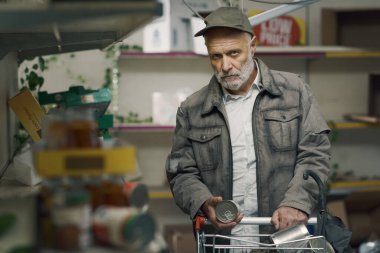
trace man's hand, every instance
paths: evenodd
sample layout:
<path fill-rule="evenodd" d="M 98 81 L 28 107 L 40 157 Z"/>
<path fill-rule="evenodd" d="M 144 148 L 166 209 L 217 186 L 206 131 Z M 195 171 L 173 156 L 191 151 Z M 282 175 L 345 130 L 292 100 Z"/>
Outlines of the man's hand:
<path fill-rule="evenodd" d="M 284 207 L 279 207 L 273 214 L 271 219 L 271 223 L 274 225 L 277 230 L 281 230 L 290 226 L 301 223 L 305 223 L 306 224 L 308 220 L 308 215 L 302 211 L 298 209 L 290 207 Z"/>
<path fill-rule="evenodd" d="M 215 207 L 218 203 L 222 201 L 222 197 L 212 197 L 207 200 L 204 203 L 201 208 L 203 212 L 204 212 L 208 219 L 213 225 L 215 228 L 220 229 L 231 229 L 239 223 L 243 217 L 243 214 L 241 213 L 238 214 L 237 218 L 233 221 L 229 223 L 222 223 L 217 220 L 215 211 Z"/>

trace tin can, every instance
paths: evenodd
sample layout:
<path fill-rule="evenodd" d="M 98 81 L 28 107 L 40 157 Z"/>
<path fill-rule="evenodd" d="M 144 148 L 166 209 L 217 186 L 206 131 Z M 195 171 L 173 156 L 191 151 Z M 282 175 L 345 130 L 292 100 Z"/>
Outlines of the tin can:
<path fill-rule="evenodd" d="M 285 247 L 289 248 L 290 247 L 295 249 L 290 251 L 289 250 L 290 253 L 297 252 L 297 253 L 306 248 L 308 248 L 308 240 L 307 240 L 310 236 L 309 232 L 307 228 L 304 224 L 298 224 L 293 226 L 279 231 L 275 233 L 270 236 L 272 240 L 276 245 L 278 248 Z M 287 251 L 283 250 L 281 251 L 277 251 L 281 253 L 283 252 L 289 252 Z M 299 241 L 296 240 L 301 240 Z"/>
<path fill-rule="evenodd" d="M 55 248 L 65 250 L 76 250 L 83 249 L 89 246 L 92 242 L 91 233 L 91 219 L 90 196 L 87 191 L 80 189 L 72 189 L 67 191 L 60 190 L 53 195 L 54 206 L 52 210 L 52 219 Z"/>
<path fill-rule="evenodd" d="M 216 216 L 217 220 L 223 223 L 228 223 L 234 221 L 237 217 L 240 210 L 240 209 L 239 205 L 235 202 L 231 200 L 223 200 L 217 204 L 215 208 Z"/>
<path fill-rule="evenodd" d="M 100 206 L 94 212 L 92 222 L 94 236 L 99 243 L 128 249 L 133 251 L 142 249 L 150 243 L 154 238 L 156 230 L 156 226 L 153 217 L 146 213 L 139 212 L 138 209 L 131 207 L 114 207 Z"/>
<path fill-rule="evenodd" d="M 128 203 L 128 205 L 140 208 L 147 208 L 149 200 L 149 195 L 147 186 L 141 183 L 135 182 L 126 182 L 124 185 L 123 190 L 127 197 Z"/>

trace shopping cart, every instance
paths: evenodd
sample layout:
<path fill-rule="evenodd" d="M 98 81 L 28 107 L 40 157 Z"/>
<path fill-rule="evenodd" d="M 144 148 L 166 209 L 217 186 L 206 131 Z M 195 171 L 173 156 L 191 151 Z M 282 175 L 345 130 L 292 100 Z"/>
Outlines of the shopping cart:
<path fill-rule="evenodd" d="M 202 216 L 197 216 L 195 222 L 195 228 L 197 248 L 197 253 L 204 253 L 208 252 L 219 253 L 228 252 L 229 249 L 240 250 L 248 250 L 248 252 L 255 250 L 259 250 L 259 252 L 293 252 L 330 253 L 334 253 L 334 251 L 325 239 L 324 236 L 319 236 L 309 235 L 304 238 L 300 239 L 284 241 L 280 243 L 263 243 L 259 241 L 264 238 L 262 241 L 271 241 L 271 234 L 264 234 L 246 235 L 237 237 L 218 234 L 208 234 L 202 229 L 206 225 L 211 225 L 211 222 Z M 271 225 L 271 217 L 244 217 L 240 223 L 242 225 Z M 313 217 L 308 220 L 309 225 L 317 224 L 317 218 Z M 232 243 L 217 243 L 218 239 L 225 239 L 230 241 Z M 256 238 L 256 241 L 252 241 L 252 238 Z"/>

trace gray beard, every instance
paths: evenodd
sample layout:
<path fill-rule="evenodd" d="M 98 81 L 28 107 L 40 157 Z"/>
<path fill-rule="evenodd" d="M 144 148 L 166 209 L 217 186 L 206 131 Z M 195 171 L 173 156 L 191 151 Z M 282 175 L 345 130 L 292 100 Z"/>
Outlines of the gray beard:
<path fill-rule="evenodd" d="M 233 90 L 235 91 L 240 89 L 246 82 L 249 78 L 251 74 L 254 69 L 254 62 L 252 54 L 247 60 L 247 61 L 243 66 L 241 71 L 233 71 L 229 73 L 225 74 L 223 72 L 219 72 L 219 73 L 215 72 L 215 75 L 217 79 L 222 85 L 225 89 L 229 90 Z M 229 75 L 235 75 L 239 76 L 239 79 L 235 81 L 231 82 L 226 82 L 223 78 L 224 76 L 228 76 Z"/>

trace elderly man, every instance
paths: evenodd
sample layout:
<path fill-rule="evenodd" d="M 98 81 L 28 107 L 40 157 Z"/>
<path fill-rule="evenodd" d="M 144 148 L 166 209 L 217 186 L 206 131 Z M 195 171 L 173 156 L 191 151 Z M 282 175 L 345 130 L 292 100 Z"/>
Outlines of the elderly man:
<path fill-rule="evenodd" d="M 211 221 L 217 233 L 231 233 L 235 235 L 258 234 L 258 227 L 238 225 L 243 216 L 251 216 L 270 217 L 274 228 L 280 230 L 298 223 L 305 223 L 316 206 L 319 192 L 316 183 L 312 180 L 303 180 L 303 174 L 306 169 L 315 171 L 323 181 L 327 179 L 329 171 L 330 145 L 328 137 L 329 129 L 307 84 L 297 74 L 271 70 L 260 59 L 255 58 L 256 42 L 249 20 L 239 9 L 232 7 L 220 7 L 205 18 L 206 27 L 194 35 L 204 37 L 210 60 L 214 73 L 208 85 L 188 97 L 178 108 L 174 143 L 166 165 L 167 176 L 176 204 L 193 218 L 201 212 Z M 240 205 L 240 213 L 234 221 L 225 224 L 216 219 L 215 205 L 223 199 L 232 200 Z M 264 233 L 274 232 L 273 228 L 262 227 L 259 232 Z"/>

